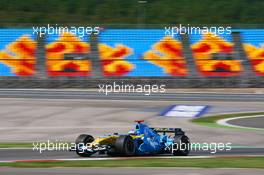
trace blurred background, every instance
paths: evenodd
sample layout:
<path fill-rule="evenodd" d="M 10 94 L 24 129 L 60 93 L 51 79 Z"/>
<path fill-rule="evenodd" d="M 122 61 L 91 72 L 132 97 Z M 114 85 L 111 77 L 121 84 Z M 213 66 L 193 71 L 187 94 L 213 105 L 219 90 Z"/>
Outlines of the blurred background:
<path fill-rule="evenodd" d="M 176 23 L 204 24 L 257 24 L 261 23 L 263 25 L 264 20 L 263 18 L 264 14 L 263 10 L 264 2 L 260 0 L 226 0 L 222 1 L 200 0 L 193 1 L 189 0 L 129 0 L 125 1 L 121 0 L 100 0 L 99 2 L 96 0 L 42 0 L 24 0 L 26 1 L 14 0 L 10 1 L 6 0 L 1 0 L 0 13 L 1 25 L 11 23 L 18 26 L 22 23 L 34 24 L 39 23 L 65 23 L 94 24 L 137 24 L 139 17 L 144 17 L 146 21 L 141 21 L 150 24 L 178 24 Z"/>
<path fill-rule="evenodd" d="M 113 79 L 131 83 L 145 82 L 154 83 L 158 80 L 166 83 L 168 88 L 182 87 L 263 87 L 264 73 L 264 10 L 263 12 L 264 2 L 260 0 L 234 0 L 222 1 L 200 0 L 193 1 L 185 0 L 103 0 L 99 2 L 95 0 L 27 0 L 23 1 L 15 0 L 0 0 L 0 87 L 14 87 L 18 88 L 37 87 L 53 88 L 62 87 L 95 87 L 97 82 L 102 83 Z M 232 27 L 232 34 L 185 34 L 165 35 L 165 28 L 179 26 L 180 24 L 185 26 L 204 27 Z M 49 26 L 64 27 L 98 27 L 100 30 L 99 34 L 87 34 L 66 32 L 57 34 L 47 32 L 41 37 L 34 32 L 33 28 Z"/>

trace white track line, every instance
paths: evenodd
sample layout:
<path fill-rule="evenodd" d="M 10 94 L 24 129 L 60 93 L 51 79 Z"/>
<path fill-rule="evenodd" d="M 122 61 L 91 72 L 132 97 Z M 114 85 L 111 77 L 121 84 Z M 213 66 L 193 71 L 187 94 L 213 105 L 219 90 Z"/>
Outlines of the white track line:
<path fill-rule="evenodd" d="M 100 157 L 96 158 L 76 158 L 60 159 L 55 159 L 58 160 L 64 161 L 77 160 L 121 160 L 138 159 L 151 159 L 155 158 L 160 159 L 173 159 L 178 158 L 182 159 L 183 157 L 183 159 L 194 158 L 210 158 L 215 156 L 148 156 L 144 157 L 140 156 L 141 157 L 110 157 L 98 158 Z"/>
<path fill-rule="evenodd" d="M 0 163 L 11 163 L 15 161 L 13 161 L 0 161 Z"/>
<path fill-rule="evenodd" d="M 33 146 L 32 148 L 20 147 L 13 147 L 11 148 L 0 148 L 0 150 L 33 150 Z"/>
<path fill-rule="evenodd" d="M 208 156 L 151 156 L 129 157 L 113 157 L 95 158 L 77 158 L 59 159 L 53 159 L 56 160 L 61 161 L 82 160 L 122 160 L 139 159 L 198 159 L 209 158 L 226 157 L 238 157 L 235 155 L 212 155 Z M 243 155 L 239 157 L 263 157 L 263 155 Z"/>
<path fill-rule="evenodd" d="M 227 123 L 230 122 L 228 121 L 239 119 L 248 118 L 263 117 L 264 117 L 263 115 L 255 115 L 251 116 L 247 116 L 235 117 L 223 119 L 217 121 L 216 123 L 220 125 L 231 127 L 246 129 L 251 129 L 260 130 L 264 130 L 264 128 L 259 128 L 249 127 L 241 126 Z"/>

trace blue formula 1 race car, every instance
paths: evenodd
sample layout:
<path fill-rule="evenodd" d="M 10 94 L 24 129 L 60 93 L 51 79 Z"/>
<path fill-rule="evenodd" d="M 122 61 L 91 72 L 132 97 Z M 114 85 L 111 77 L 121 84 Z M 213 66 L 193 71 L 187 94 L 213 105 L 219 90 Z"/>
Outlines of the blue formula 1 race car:
<path fill-rule="evenodd" d="M 167 154 L 171 154 L 177 156 L 184 156 L 188 155 L 190 151 L 189 147 L 190 143 L 189 139 L 182 130 L 181 128 L 151 128 L 145 124 L 143 120 L 138 120 L 135 129 L 124 135 L 120 135 L 117 133 L 108 136 L 95 138 L 90 135 L 84 134 L 78 136 L 75 142 L 75 147 L 70 150 L 75 151 L 79 156 L 86 157 L 90 156 L 96 153 L 102 154 L 106 154 L 112 156 L 127 156 L 148 155 Z"/>

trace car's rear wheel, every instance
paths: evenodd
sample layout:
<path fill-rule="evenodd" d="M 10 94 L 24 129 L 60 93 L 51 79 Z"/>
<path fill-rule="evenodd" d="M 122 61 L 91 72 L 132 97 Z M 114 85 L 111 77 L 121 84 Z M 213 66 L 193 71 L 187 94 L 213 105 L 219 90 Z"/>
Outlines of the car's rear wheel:
<path fill-rule="evenodd" d="M 189 154 L 190 150 L 190 142 L 189 138 L 185 135 L 184 135 L 180 137 L 175 137 L 174 141 L 174 145 L 173 146 L 172 152 L 174 156 L 187 156 Z"/>
<path fill-rule="evenodd" d="M 87 150 L 82 149 L 82 147 L 87 145 L 89 143 L 93 142 L 94 140 L 93 136 L 84 134 L 82 134 L 78 136 L 75 142 L 76 146 L 76 152 L 79 156 L 84 157 L 88 157 L 92 155 L 93 154 L 92 152 L 88 152 Z"/>
<path fill-rule="evenodd" d="M 115 146 L 111 146 L 111 148 L 107 150 L 106 154 L 109 156 L 116 157 L 114 156 L 118 156 L 117 152 L 114 147 Z"/>
<path fill-rule="evenodd" d="M 115 153 L 116 155 L 125 156 L 131 156 L 135 155 L 136 151 L 135 145 L 133 140 L 131 136 L 127 135 L 123 135 L 119 137 L 118 137 L 115 143 L 115 148 L 114 146 Z"/>

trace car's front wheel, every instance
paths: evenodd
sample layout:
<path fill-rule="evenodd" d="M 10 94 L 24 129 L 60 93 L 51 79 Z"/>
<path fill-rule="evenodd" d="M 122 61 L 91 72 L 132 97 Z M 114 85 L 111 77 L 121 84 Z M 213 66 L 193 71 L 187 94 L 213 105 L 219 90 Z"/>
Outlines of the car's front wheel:
<path fill-rule="evenodd" d="M 76 152 L 79 156 L 84 157 L 88 157 L 92 155 L 93 153 L 91 152 L 87 152 L 89 151 L 85 150 L 85 148 L 87 145 L 88 144 L 93 142 L 94 140 L 93 136 L 84 134 L 82 134 L 78 136 L 75 142 L 76 146 Z"/>

